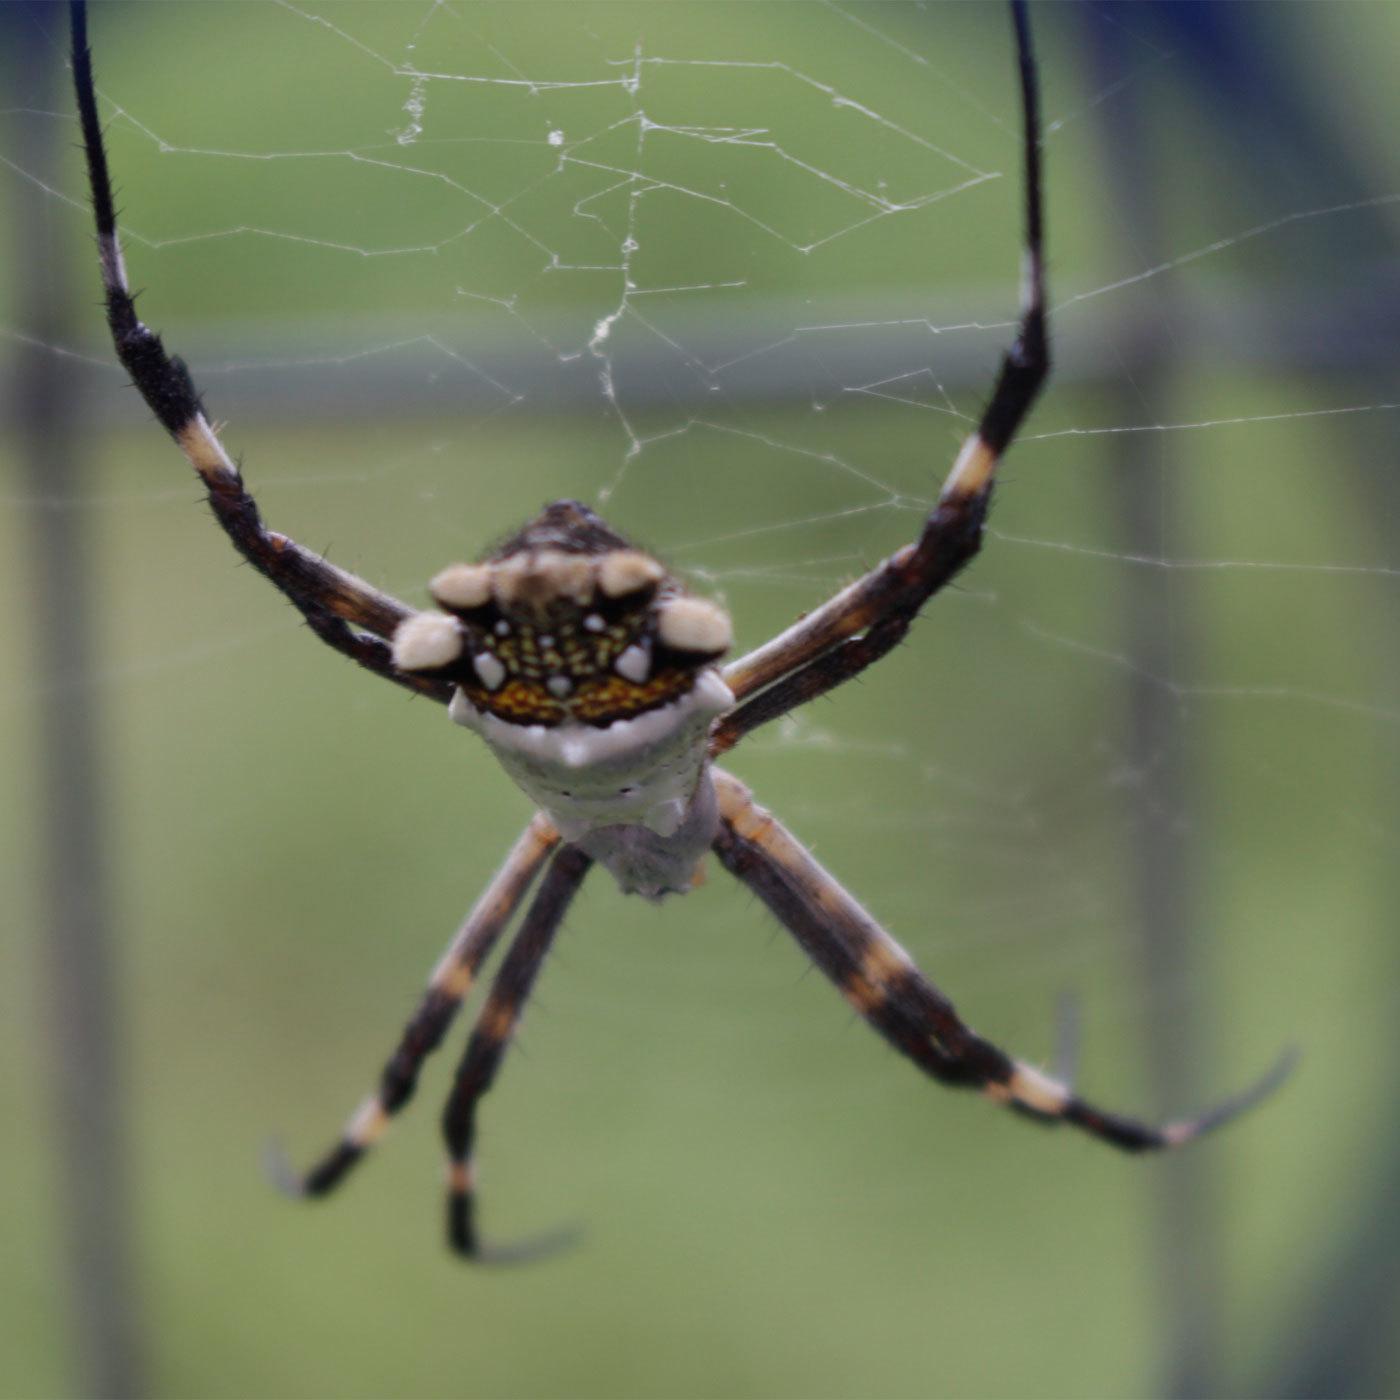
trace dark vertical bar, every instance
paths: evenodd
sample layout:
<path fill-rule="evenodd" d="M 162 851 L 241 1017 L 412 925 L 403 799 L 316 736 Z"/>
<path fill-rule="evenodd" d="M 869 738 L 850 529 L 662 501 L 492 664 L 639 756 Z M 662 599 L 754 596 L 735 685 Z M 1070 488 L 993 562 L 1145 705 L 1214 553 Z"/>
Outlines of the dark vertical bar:
<path fill-rule="evenodd" d="M 1329 1238 L 1328 1257 L 1292 1300 L 1292 1312 L 1274 1330 L 1278 1340 L 1253 1379 L 1249 1394 L 1283 1400 L 1347 1400 L 1353 1396 L 1395 1394 L 1400 1354 L 1395 1325 L 1400 1309 L 1400 1134 L 1395 1107 L 1400 1100 L 1400 1017 L 1391 1017 L 1387 1033 L 1371 1049 L 1383 1071 L 1370 1084 L 1373 1130 L 1356 1153 L 1368 1163 L 1357 1190 L 1346 1198 L 1345 1224 Z M 1381 421 L 1348 423 L 1336 443 L 1336 458 L 1352 466 L 1340 481 L 1356 494 L 1351 513 L 1356 558 L 1384 557 L 1395 548 L 1395 522 L 1400 519 L 1400 475 L 1393 469 L 1395 432 Z M 1400 747 L 1393 742 L 1376 742 L 1376 791 L 1391 794 L 1391 805 L 1379 804 L 1379 817 L 1390 831 L 1400 827 Z M 1390 988 L 1400 987 L 1400 943 L 1392 935 L 1400 925 L 1400 862 L 1390 862 L 1377 906 L 1391 939 Z M 1393 387 L 1400 364 L 1380 362 L 1351 377 L 1360 402 L 1382 402 Z M 1378 645 L 1372 658 L 1378 694 L 1400 695 L 1400 649 Z M 1354 626 L 1362 630 L 1378 615 L 1373 606 Z M 1366 227 L 1357 239 L 1377 233 Z M 1400 324 L 1400 305 L 1392 313 Z"/>
<path fill-rule="evenodd" d="M 1154 1113 L 1169 1116 L 1205 1099 L 1199 1066 L 1214 1061 L 1209 976 L 1201 964 L 1195 917 L 1196 872 L 1181 819 L 1193 804 L 1193 775 L 1184 763 L 1179 700 L 1156 679 L 1189 667 L 1194 635 L 1192 600 L 1176 574 L 1139 567 L 1121 579 L 1125 653 L 1133 660 L 1126 684 L 1127 762 L 1139 780 L 1128 790 L 1127 833 L 1136 916 L 1146 1055 Z M 1159 1267 L 1162 1394 L 1183 1400 L 1218 1395 L 1223 1297 L 1218 1199 L 1208 1154 L 1184 1153 L 1161 1162 L 1156 1180 L 1154 1257 Z M 1166 440 L 1138 434 L 1121 439 L 1110 487 L 1122 551 L 1142 555 L 1161 553 L 1173 498 Z M 1152 415 L 1164 399 L 1168 365 L 1145 355 L 1124 368 L 1132 387 L 1122 392 L 1137 412 Z"/>
<path fill-rule="evenodd" d="M 1382 1070 L 1370 1084 L 1373 1130 L 1356 1153 L 1368 1163 L 1357 1190 L 1347 1197 L 1344 1225 L 1331 1234 L 1327 1257 L 1293 1300 L 1293 1313 L 1275 1328 L 1277 1340 L 1248 1393 L 1285 1400 L 1345 1400 L 1355 1396 L 1395 1393 L 1400 1354 L 1395 1325 L 1400 1309 L 1400 1133 L 1395 1107 L 1400 1100 L 1400 1017 L 1393 1016 L 1371 1051 Z M 1349 511 L 1356 558 L 1385 557 L 1396 548 L 1395 522 L 1400 520 L 1400 475 L 1394 470 L 1395 430 L 1375 414 L 1370 422 L 1347 422 L 1335 442 L 1335 458 L 1351 467 L 1339 480 L 1355 496 Z M 1400 745 L 1377 738 L 1375 791 L 1391 796 L 1378 802 L 1378 818 L 1390 830 L 1400 829 Z M 1400 925 L 1400 863 L 1391 859 L 1376 907 L 1391 941 L 1389 988 L 1400 988 L 1400 943 L 1392 935 Z M 1400 371 L 1400 353 L 1347 377 L 1362 402 L 1384 402 Z M 1378 695 L 1400 695 L 1400 648 L 1379 644 L 1371 657 Z M 1371 228 L 1369 219 L 1352 237 L 1383 243 L 1384 229 Z M 1373 605 L 1354 625 L 1359 633 L 1378 617 Z M 1336 151 L 1339 166 L 1349 153 Z M 1391 314 L 1400 324 L 1400 305 Z"/>
<path fill-rule="evenodd" d="M 1133 664 L 1126 670 L 1126 761 L 1139 780 L 1125 791 L 1130 805 L 1125 815 L 1145 1017 L 1145 1045 L 1155 1114 L 1175 1114 L 1204 1099 L 1198 1069 L 1212 1059 L 1206 1026 L 1212 1009 L 1199 1005 L 1209 981 L 1201 967 L 1195 926 L 1195 871 L 1180 819 L 1193 803 L 1192 776 L 1183 762 L 1180 701 L 1160 680 L 1189 670 L 1196 628 L 1190 586 L 1184 573 L 1126 567 L 1119 580 L 1124 651 Z M 1159 1282 L 1160 1394 L 1181 1399 L 1219 1394 L 1223 1281 L 1219 1250 L 1218 1207 L 1208 1156 L 1184 1152 L 1157 1167 L 1153 1249 Z M 1158 263 L 1163 241 L 1152 154 L 1155 129 L 1140 85 L 1131 85 L 1098 111 L 1114 224 L 1126 232 L 1132 268 Z M 1141 558 L 1169 555 L 1171 528 L 1181 506 L 1174 490 L 1171 436 L 1131 433 L 1119 438 L 1108 487 L 1118 549 Z M 1143 329 L 1123 351 L 1123 364 L 1108 393 L 1121 411 L 1112 421 L 1164 420 L 1172 373 L 1169 302 L 1158 296 L 1156 314 L 1141 306 L 1134 323 Z M 1120 79 L 1138 58 L 1123 47 L 1127 30 L 1088 11 L 1085 16 L 1096 91 Z"/>
<path fill-rule="evenodd" d="M 96 685 L 91 600 L 97 596 L 87 513 L 72 507 L 87 487 L 75 406 L 82 403 L 81 372 L 51 348 L 71 340 L 69 210 L 34 187 L 12 202 L 15 258 L 10 270 L 14 303 L 29 341 L 18 347 L 11 410 L 30 502 L 28 611 L 32 619 L 32 666 L 38 700 L 35 711 L 44 985 L 38 991 L 46 1029 L 55 1152 L 55 1195 L 66 1258 L 73 1341 L 82 1393 L 113 1400 L 142 1393 L 123 1128 L 122 1057 L 114 983 L 115 946 L 103 827 L 105 804 L 99 734 L 94 726 Z M 25 0 L 0 7 L 0 33 L 9 56 L 7 88 L 24 166 L 47 188 L 78 187 L 63 168 L 74 128 L 55 115 L 71 105 L 64 80 L 66 16 L 55 0 Z M 94 256 L 89 300 L 96 311 L 99 290 Z"/>
<path fill-rule="evenodd" d="M 1154 8 L 1118 3 L 1095 11 L 1122 35 L 1130 31 L 1171 56 L 1173 77 L 1217 141 L 1216 167 L 1228 172 L 1241 224 L 1275 216 L 1281 187 L 1301 206 L 1323 207 L 1368 199 L 1387 185 L 1364 144 L 1354 140 L 1346 75 L 1319 69 L 1304 6 L 1287 11 L 1193 0 Z M 1291 1308 L 1273 1327 L 1272 1343 L 1244 1385 L 1218 1373 L 1219 1392 L 1308 1399 L 1394 1393 L 1397 1352 L 1393 1319 L 1400 1314 L 1400 1138 L 1392 1106 L 1400 1097 L 1400 1018 L 1391 1018 L 1390 1032 L 1370 1050 L 1385 1071 L 1370 1087 L 1374 1131 L 1352 1155 L 1367 1166 L 1343 1204 L 1349 1224 L 1328 1238 L 1328 1257 L 1316 1271 L 1299 1273 Z M 1292 344 L 1271 344 L 1262 362 L 1299 370 L 1323 384 L 1328 373 L 1344 376 L 1346 402 L 1389 402 L 1400 367 L 1400 341 L 1384 329 L 1399 323 L 1393 228 L 1382 209 L 1355 209 L 1347 217 L 1342 242 L 1313 239 L 1288 246 L 1290 289 L 1317 288 L 1316 300 L 1296 322 Z M 1357 559 L 1384 557 L 1394 548 L 1394 522 L 1400 518 L 1400 478 L 1394 470 L 1394 430 L 1383 414 L 1340 417 L 1331 428 L 1327 505 L 1342 510 Z M 1400 681 L 1400 652 L 1391 644 L 1372 648 L 1378 695 L 1394 694 Z M 1377 741 L 1377 790 L 1400 794 L 1400 758 L 1392 743 Z M 1394 911 L 1400 882 L 1393 862 L 1383 892 Z M 1373 611 L 1353 622 L 1359 630 L 1377 621 Z M 1118 132 L 1120 149 L 1131 145 L 1131 134 Z"/>

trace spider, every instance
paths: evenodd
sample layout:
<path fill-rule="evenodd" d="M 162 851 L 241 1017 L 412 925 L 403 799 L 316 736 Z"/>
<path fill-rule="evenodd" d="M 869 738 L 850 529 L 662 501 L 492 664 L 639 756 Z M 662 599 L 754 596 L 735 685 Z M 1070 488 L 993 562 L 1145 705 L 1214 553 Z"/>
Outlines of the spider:
<path fill-rule="evenodd" d="M 1049 375 L 1037 76 L 1025 0 L 1010 0 L 1021 109 L 1025 263 L 1019 326 L 976 430 L 965 442 L 917 538 L 766 644 L 721 668 L 732 639 L 729 618 L 577 501 L 556 501 L 478 562 L 450 564 L 430 582 L 433 610 L 416 611 L 271 529 L 207 417 L 188 370 L 137 317 L 121 251 L 81 0 L 72 0 L 72 60 L 108 319 L 118 357 L 159 422 L 179 445 L 203 483 L 214 515 L 238 551 L 282 592 L 321 640 L 375 675 L 446 705 L 450 719 L 480 736 L 538 810 L 449 944 L 375 1089 L 349 1120 L 336 1144 L 304 1174 L 282 1171 L 294 1195 L 322 1198 L 341 1184 L 412 1096 L 421 1067 L 443 1039 L 479 972 L 534 884 L 539 885 L 495 977 L 459 1064 L 441 1122 L 447 1149 L 447 1235 L 454 1251 L 478 1259 L 518 1257 L 556 1242 L 508 1250 L 486 1248 L 476 1226 L 473 1163 L 478 1105 L 492 1086 L 530 990 L 572 900 L 593 864 L 603 865 L 625 890 L 655 901 L 690 890 L 707 851 L 758 897 L 865 1021 L 923 1072 L 943 1085 L 971 1089 L 1045 1124 L 1066 1123 L 1129 1153 L 1181 1147 L 1261 1101 L 1289 1072 L 1290 1053 L 1249 1089 L 1195 1118 L 1156 1126 L 1091 1105 L 1070 1086 L 979 1036 L 888 933 L 716 759 L 756 729 L 863 672 L 900 642 L 921 610 L 979 551 L 997 467 Z"/>

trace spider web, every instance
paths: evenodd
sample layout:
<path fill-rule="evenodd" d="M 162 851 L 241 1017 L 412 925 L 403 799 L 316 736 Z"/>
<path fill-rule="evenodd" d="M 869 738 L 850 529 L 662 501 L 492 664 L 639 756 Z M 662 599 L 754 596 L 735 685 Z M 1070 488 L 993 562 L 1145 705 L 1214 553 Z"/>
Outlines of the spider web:
<path fill-rule="evenodd" d="M 554 495 L 580 496 L 729 604 L 742 646 L 753 645 L 911 537 L 982 403 L 1015 321 L 1019 182 L 1009 35 L 996 6 L 838 5 L 277 5 L 98 8 L 93 39 L 130 264 L 144 313 L 188 362 L 272 523 L 414 602 L 438 566 L 474 554 Z M 1378 304 L 1396 309 L 1394 269 L 1383 260 L 1400 208 L 1380 100 L 1359 104 L 1338 136 L 1362 179 L 1269 149 L 1237 172 L 1200 170 L 1201 147 L 1241 156 L 1157 29 L 1092 9 L 1041 13 L 1057 376 L 1008 460 L 984 558 L 865 683 L 754 738 L 734 765 L 958 994 L 1026 1053 L 1049 1041 L 1049 994 L 1080 986 L 1092 1038 L 1247 1003 L 1241 1025 L 1208 1041 L 1241 1074 L 1292 1033 L 1351 1064 L 1397 1008 L 1382 926 L 1400 825 L 1391 790 L 1400 738 L 1400 555 L 1393 446 L 1400 394 Z M 102 703 L 138 708 L 184 688 L 201 695 L 308 650 L 294 622 L 210 564 L 178 465 L 150 438 L 90 317 L 44 352 L 83 362 L 95 411 L 142 469 L 98 482 L 79 502 L 121 541 L 122 567 L 148 570 L 156 539 L 193 578 L 200 605 L 130 631 L 103 671 Z M 65 241 L 85 236 L 80 175 L 56 187 L 33 178 L 20 142 L 0 159 L 10 198 L 43 204 Z M 1316 10 L 1298 21 L 1302 41 L 1379 93 L 1375 54 Z M 396 697 L 346 700 L 356 745 L 398 722 Z M 1135 927 L 1160 915 L 1189 929 L 1190 957 L 1161 956 Z M 1137 170 L 1114 138 L 1134 110 L 1159 114 Z M 67 112 L 31 111 L 15 123 L 71 131 Z M 1144 850 L 1162 854 L 1168 891 L 1140 870 Z M 0 335 L 27 344 L 31 329 L 7 314 Z M 1315 944 L 1321 928 L 1347 955 L 1331 962 Z M 1261 988 L 1261 958 L 1292 970 Z"/>
<path fill-rule="evenodd" d="M 409 598 L 441 561 L 471 553 L 558 491 L 591 500 L 729 602 L 748 645 L 909 538 L 979 407 L 1013 325 L 1018 189 L 1009 54 L 1000 16 L 902 7 L 749 7 L 720 25 L 703 5 L 640 17 L 630 6 L 571 12 L 536 6 L 524 25 L 504 11 L 447 5 L 303 6 L 289 3 L 226 14 L 177 5 L 99 27 L 100 77 L 127 206 L 125 241 L 150 314 L 191 364 L 236 449 L 255 424 L 349 423 L 375 446 L 347 466 L 313 448 L 310 467 L 250 447 L 248 469 L 276 522 L 318 544 L 328 496 L 338 497 L 335 553 Z M 1313 491 L 1312 460 L 1368 429 L 1393 432 L 1395 403 L 1375 377 L 1336 377 L 1272 396 L 1259 347 L 1274 265 L 1339 247 L 1372 219 L 1394 220 L 1395 190 L 1321 203 L 1279 180 L 1272 217 L 1246 219 L 1223 201 L 1185 213 L 1156 257 L 1111 244 L 1072 207 L 1103 151 L 1097 123 L 1128 95 L 1149 101 L 1171 58 L 1144 35 L 1108 75 L 1070 72 L 1046 23 L 1047 125 L 1059 381 L 1020 440 L 992 527 L 990 559 L 948 597 L 888 686 L 929 686 L 924 711 L 889 737 L 825 704 L 753 744 L 756 783 L 819 767 L 860 773 L 863 796 L 806 814 L 924 834 L 951 859 L 1032 868 L 1030 888 L 942 907 L 940 920 L 976 943 L 1036 945 L 1049 927 L 1090 963 L 1123 914 L 1073 849 L 1025 852 L 1027 835 L 1090 803 L 1103 823 L 1137 819 L 1115 793 L 1147 780 L 1121 732 L 1073 736 L 1050 795 L 1019 754 L 1027 717 L 965 748 L 970 667 L 991 652 L 993 681 L 1067 673 L 1073 686 L 1121 696 L 1125 677 L 1159 691 L 1176 713 L 1151 764 L 1198 763 L 1200 734 L 1237 710 L 1246 724 L 1334 730 L 1390 749 L 1400 713 L 1393 677 L 1338 666 L 1302 637 L 1280 652 L 1154 649 L 1161 671 L 1135 654 L 1130 624 L 1102 603 L 1144 570 L 1164 576 L 1165 607 L 1198 612 L 1285 607 L 1322 630 L 1365 596 L 1380 636 L 1393 621 L 1400 554 L 1393 532 L 1271 531 L 1242 503 Z M 1187 339 L 1174 374 L 1238 316 L 1239 373 L 1155 390 L 1158 402 L 1135 402 L 1131 381 L 1145 337 Z M 145 645 L 121 669 L 182 673 L 218 652 L 256 650 L 278 624 L 224 627 L 217 642 Z M 1091 499 L 1130 441 L 1156 502 L 1145 540 Z M 135 73 L 141 51 L 157 43 L 164 54 L 219 54 L 206 103 L 186 66 L 161 85 Z M 1294 795 L 1311 788 L 1304 744 L 1256 757 L 1251 782 Z M 6 163 L 14 191 L 82 220 L 80 188 L 36 189 L 18 159 Z M 1330 816 L 1391 847 L 1398 829 L 1335 793 Z M 1170 303 L 1224 289 L 1224 311 L 1178 331 Z M 1201 485 L 1220 466 L 1238 477 L 1222 520 Z M 81 352 L 115 398 L 121 380 L 100 343 Z M 567 464 L 499 454 L 513 432 Z M 375 533 L 412 536 L 413 560 L 402 570 Z M 178 479 L 143 498 L 183 519 Z M 1061 694 L 1033 719 L 1052 744 Z M 137 499 L 113 485 L 91 503 Z M 879 714 L 878 693 L 852 702 Z"/>

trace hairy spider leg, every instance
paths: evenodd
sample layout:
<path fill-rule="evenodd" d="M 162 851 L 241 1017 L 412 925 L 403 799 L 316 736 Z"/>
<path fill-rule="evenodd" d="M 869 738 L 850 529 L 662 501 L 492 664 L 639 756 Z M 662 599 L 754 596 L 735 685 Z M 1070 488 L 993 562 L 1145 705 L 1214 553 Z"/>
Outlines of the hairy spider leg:
<path fill-rule="evenodd" d="M 471 1034 L 442 1117 L 442 1129 L 448 1152 L 447 1232 L 450 1248 L 464 1256 L 488 1262 L 514 1262 L 552 1252 L 571 1242 L 573 1231 L 559 1232 L 521 1245 L 484 1247 L 476 1230 L 473 1150 L 476 1134 L 476 1113 L 480 1100 L 492 1086 L 533 984 L 571 902 L 593 862 L 577 847 L 563 846 L 554 857 L 500 967 Z"/>
<path fill-rule="evenodd" d="M 1043 249 L 1044 232 L 1038 84 L 1025 0 L 1012 0 L 1022 112 L 1025 240 L 1021 311 L 1017 335 L 1002 361 L 995 388 L 975 432 L 964 444 L 918 539 L 775 638 L 724 668 L 724 678 L 742 705 L 716 722 L 710 750 L 716 757 L 730 749 L 749 732 L 849 680 L 889 652 L 905 636 L 926 601 L 954 578 L 980 550 L 997 465 L 1041 391 L 1050 369 Z"/>
<path fill-rule="evenodd" d="M 485 962 L 559 838 L 551 823 L 539 814 L 529 824 L 449 944 L 430 977 L 424 995 L 383 1071 L 376 1091 L 365 1099 L 348 1121 L 338 1142 L 305 1174 L 296 1173 L 278 1150 L 269 1160 L 269 1169 L 277 1185 L 289 1195 L 317 1198 L 333 1191 L 385 1132 L 391 1119 L 412 1098 L 424 1060 L 439 1046 Z"/>
<path fill-rule="evenodd" d="M 406 605 L 265 526 L 254 498 L 246 490 L 239 470 L 205 416 L 200 396 L 183 361 L 166 353 L 159 336 L 137 317 L 124 263 L 94 83 L 84 0 L 72 0 L 70 9 L 72 45 L 71 58 L 94 215 L 107 318 L 118 358 L 154 415 L 179 446 L 204 483 L 213 513 L 239 552 L 294 604 L 320 639 L 370 671 L 446 704 L 453 689 L 436 678 L 402 672 L 394 666 L 388 643 L 398 625 L 413 613 Z"/>
<path fill-rule="evenodd" d="M 1067 1122 L 1127 1152 L 1177 1148 L 1226 1123 L 1274 1091 L 1291 1070 L 1295 1056 L 1290 1050 L 1252 1087 L 1196 1117 L 1158 1127 L 1095 1107 L 1045 1072 L 1015 1058 L 977 1034 L 959 1016 L 950 1000 L 920 972 L 906 952 L 768 811 L 754 803 L 747 789 L 730 775 L 716 771 L 723 822 L 714 848 L 724 867 L 754 891 L 859 1014 L 891 1044 L 926 1073 L 947 1085 L 972 1088 L 1043 1123 Z"/>

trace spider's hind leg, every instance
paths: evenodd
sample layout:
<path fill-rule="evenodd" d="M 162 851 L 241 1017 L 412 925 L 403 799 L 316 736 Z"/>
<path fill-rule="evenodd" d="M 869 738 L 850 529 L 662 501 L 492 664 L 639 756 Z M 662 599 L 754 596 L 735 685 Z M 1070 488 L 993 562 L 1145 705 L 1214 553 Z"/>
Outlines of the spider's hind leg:
<path fill-rule="evenodd" d="M 296 1172 L 279 1150 L 269 1150 L 268 1169 L 275 1183 L 288 1195 L 318 1199 L 334 1191 L 386 1130 L 391 1117 L 404 1107 L 413 1094 L 424 1061 L 440 1043 L 470 989 L 477 974 L 559 839 L 553 825 L 538 815 L 529 824 L 439 960 L 418 1007 L 381 1074 L 379 1086 L 352 1115 L 339 1140 L 304 1174 Z"/>
<path fill-rule="evenodd" d="M 480 1238 L 475 1221 L 475 1181 L 472 1157 L 476 1134 L 476 1113 L 481 1099 L 491 1088 L 528 996 L 570 904 L 593 861 L 576 847 L 564 846 L 554 858 L 496 976 L 462 1058 L 441 1120 L 448 1151 L 447 1233 L 450 1247 L 461 1255 L 484 1262 L 517 1262 L 555 1252 L 571 1243 L 574 1232 L 566 1230 L 513 1246 L 486 1246 Z"/>
<path fill-rule="evenodd" d="M 714 849 L 724 866 L 757 894 L 864 1019 L 927 1074 L 945 1084 L 976 1089 L 988 1097 L 1047 1124 L 1066 1122 L 1122 1150 L 1137 1152 L 1179 1147 L 1235 1118 L 1270 1094 L 1290 1072 L 1295 1056 L 1290 1050 L 1255 1085 L 1194 1118 L 1157 1126 L 1100 1109 L 1080 1098 L 1067 1083 L 1009 1055 L 963 1022 L 950 1000 L 920 972 L 908 955 L 861 906 L 769 813 L 755 804 L 743 784 L 716 769 L 723 824 Z"/>

